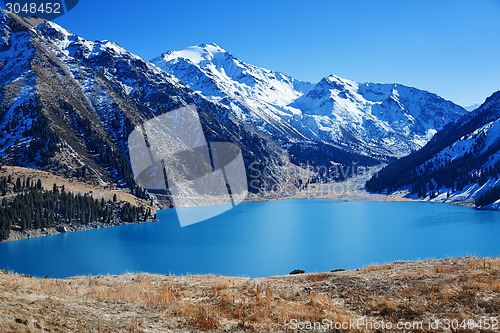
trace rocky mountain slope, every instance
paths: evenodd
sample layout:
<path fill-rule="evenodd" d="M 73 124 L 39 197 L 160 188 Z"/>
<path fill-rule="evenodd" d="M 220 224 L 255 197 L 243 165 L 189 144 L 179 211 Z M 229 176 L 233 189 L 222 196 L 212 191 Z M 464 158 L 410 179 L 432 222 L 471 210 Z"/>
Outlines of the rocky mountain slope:
<path fill-rule="evenodd" d="M 367 182 L 367 190 L 391 193 L 395 191 L 409 191 L 408 196 L 412 197 L 444 202 L 468 202 L 477 206 L 500 209 L 500 191 L 498 178 L 500 173 L 500 92 L 496 92 L 485 101 L 480 107 L 439 131 L 429 143 L 420 150 L 390 164 Z"/>
<path fill-rule="evenodd" d="M 190 88 L 213 100 L 229 106 L 239 119 L 257 122 L 266 119 L 284 119 L 289 125 L 280 123 L 281 128 L 272 128 L 264 126 L 270 133 L 279 132 L 298 140 L 319 140 L 337 145 L 347 150 L 384 159 L 390 156 L 402 156 L 422 147 L 443 126 L 465 114 L 466 110 L 429 92 L 397 84 L 358 83 L 332 75 L 315 84 L 301 81 L 281 73 L 246 64 L 215 44 L 204 44 L 179 51 L 169 51 L 150 61 L 169 73 L 174 75 Z M 301 135 L 290 129 L 290 125 L 301 131 Z"/>

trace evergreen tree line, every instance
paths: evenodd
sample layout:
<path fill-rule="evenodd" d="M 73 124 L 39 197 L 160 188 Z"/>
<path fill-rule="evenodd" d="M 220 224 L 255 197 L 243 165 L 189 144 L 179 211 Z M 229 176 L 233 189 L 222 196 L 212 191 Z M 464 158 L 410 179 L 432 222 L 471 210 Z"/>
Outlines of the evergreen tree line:
<path fill-rule="evenodd" d="M 500 161 L 488 167 L 481 168 L 489 159 L 488 153 L 477 155 L 471 153 L 467 153 L 462 157 L 450 162 L 444 162 L 442 165 L 435 167 L 433 162 L 429 162 L 422 168 L 421 168 L 410 177 L 411 193 L 423 198 L 427 196 L 434 197 L 438 194 L 434 191 L 438 191 L 443 188 L 451 189 L 452 193 L 456 191 L 462 191 L 465 186 L 476 183 L 480 186 L 484 185 L 489 179 L 493 179 L 497 180 L 500 173 Z M 389 187 L 389 191 L 398 189 L 394 187 Z M 441 161 L 437 161 L 438 165 Z"/>
<path fill-rule="evenodd" d="M 497 186 L 492 188 L 480 196 L 475 200 L 475 203 L 476 207 L 483 207 L 495 202 L 500 199 L 500 186 Z"/>
<path fill-rule="evenodd" d="M 22 135 L 22 137 L 31 137 L 28 145 L 19 145 L 19 139 L 16 139 L 13 145 L 7 148 L 7 153 L 10 159 L 16 164 L 23 165 L 32 163 L 39 167 L 47 165 L 50 158 L 54 157 L 59 139 L 56 135 L 49 130 L 49 123 L 48 119 L 42 112 L 40 107 L 36 101 L 30 99 L 27 103 L 17 106 L 10 121 L 5 128 L 5 133 L 1 136 L 10 135 L 15 135 L 18 128 L 26 128 L 22 133 L 17 133 Z M 25 126 L 28 118 L 32 120 L 31 126 Z"/>
<path fill-rule="evenodd" d="M 80 195 L 65 191 L 64 186 L 60 189 L 54 184 L 53 189 L 48 191 L 42 189 L 41 181 L 28 178 L 24 179 L 18 178 L 14 180 L 10 175 L 0 177 L 0 189 L 3 197 L 0 202 L 0 239 L 8 238 L 12 226 L 21 230 L 43 228 L 56 226 L 62 223 L 88 224 L 94 222 L 110 223 L 115 220 L 133 222 L 151 217 L 151 211 L 142 207 L 133 206 L 129 203 L 122 204 L 94 198 L 88 194 Z M 6 198 L 5 194 L 12 194 Z"/>

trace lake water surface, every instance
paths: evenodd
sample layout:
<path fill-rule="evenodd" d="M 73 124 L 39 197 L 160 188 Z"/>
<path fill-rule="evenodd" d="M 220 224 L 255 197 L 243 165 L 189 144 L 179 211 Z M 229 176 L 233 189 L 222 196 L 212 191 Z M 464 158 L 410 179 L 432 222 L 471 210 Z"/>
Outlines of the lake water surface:
<path fill-rule="evenodd" d="M 298 199 L 266 202 L 246 202 L 219 216 L 201 223 L 181 228 L 174 210 L 164 210 L 157 213 L 160 222 L 129 225 L 41 237 L 4 243 L 0 243 L 0 268 L 37 276 L 64 277 L 79 275 L 118 274 L 136 271 L 167 274 L 216 274 L 257 277 L 286 274 L 297 268 L 310 272 L 357 268 L 374 263 L 386 263 L 395 261 L 472 255 L 485 256 L 500 256 L 500 212 L 480 211 L 471 208 L 433 203 L 409 202 L 347 202 L 313 199 Z"/>

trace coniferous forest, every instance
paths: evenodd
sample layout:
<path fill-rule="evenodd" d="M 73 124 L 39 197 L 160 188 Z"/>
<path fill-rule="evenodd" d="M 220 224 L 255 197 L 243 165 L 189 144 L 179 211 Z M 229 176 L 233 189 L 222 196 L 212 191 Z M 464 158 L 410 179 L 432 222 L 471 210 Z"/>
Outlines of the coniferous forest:
<path fill-rule="evenodd" d="M 137 207 L 127 203 L 121 203 L 102 199 L 97 199 L 88 194 L 75 194 L 65 190 L 64 186 L 58 187 L 55 183 L 52 190 L 44 190 L 40 179 L 20 178 L 13 179 L 10 175 L 0 177 L 0 192 L 1 196 L 0 203 L 0 240 L 8 239 L 11 228 L 19 230 L 36 229 L 54 227 L 63 224 L 76 224 L 87 225 L 97 222 L 111 224 L 117 221 L 126 222 L 134 222 L 151 218 L 151 210 L 143 207 Z"/>

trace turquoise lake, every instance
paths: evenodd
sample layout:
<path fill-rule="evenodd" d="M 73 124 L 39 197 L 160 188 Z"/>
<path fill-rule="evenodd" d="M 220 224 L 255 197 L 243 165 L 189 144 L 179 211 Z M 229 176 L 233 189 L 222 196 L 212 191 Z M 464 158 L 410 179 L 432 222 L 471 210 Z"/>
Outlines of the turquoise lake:
<path fill-rule="evenodd" d="M 159 222 L 136 224 L 34 238 L 17 241 L 0 243 L 0 268 L 36 276 L 65 277 L 79 275 L 118 274 L 129 272 L 144 272 L 181 275 L 190 274 L 214 274 L 256 277 L 287 274 L 294 269 L 316 272 L 363 267 L 375 263 L 383 264 L 395 261 L 475 255 L 480 256 L 500 256 L 500 212 L 480 211 L 466 207 L 432 203 L 410 202 L 348 202 L 314 199 L 297 199 L 266 202 L 246 202 L 223 214 L 204 222 L 181 228 L 177 219 L 175 210 L 158 211 Z"/>

